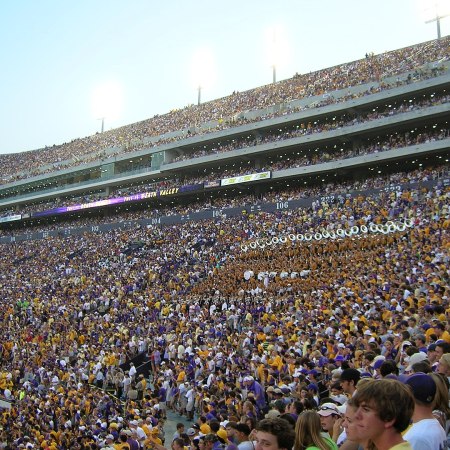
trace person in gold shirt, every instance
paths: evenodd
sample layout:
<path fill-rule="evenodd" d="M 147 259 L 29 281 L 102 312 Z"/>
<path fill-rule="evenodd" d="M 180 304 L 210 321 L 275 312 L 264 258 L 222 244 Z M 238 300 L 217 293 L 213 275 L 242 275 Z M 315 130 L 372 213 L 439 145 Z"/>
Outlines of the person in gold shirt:
<path fill-rule="evenodd" d="M 445 326 L 442 322 L 438 322 L 434 324 L 434 331 L 439 340 L 443 340 L 448 343 L 450 343 L 450 333 L 446 330 Z"/>
<path fill-rule="evenodd" d="M 144 449 L 150 449 L 159 445 L 162 445 L 162 441 L 159 436 L 160 432 L 159 428 L 155 426 L 152 429 L 146 440 L 144 442 Z"/>
<path fill-rule="evenodd" d="M 209 425 L 205 416 L 200 416 L 198 420 L 199 428 L 201 433 L 205 435 L 211 433 L 211 429 Z"/>

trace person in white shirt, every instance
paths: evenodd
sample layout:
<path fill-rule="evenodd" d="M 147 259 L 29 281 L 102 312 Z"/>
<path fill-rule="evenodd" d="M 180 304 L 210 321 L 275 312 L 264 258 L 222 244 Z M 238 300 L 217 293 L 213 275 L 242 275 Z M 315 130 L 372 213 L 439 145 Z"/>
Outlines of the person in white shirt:
<path fill-rule="evenodd" d="M 189 420 L 193 420 L 194 414 L 195 393 L 195 389 L 193 385 L 189 385 L 188 389 L 185 395 L 187 401 L 186 406 L 186 412 Z"/>
<path fill-rule="evenodd" d="M 134 380 L 136 375 L 137 370 L 136 369 L 134 365 L 134 363 L 130 363 L 129 375 L 130 375 L 131 380 Z"/>
<path fill-rule="evenodd" d="M 403 438 L 410 443 L 413 450 L 442 450 L 447 448 L 447 444 L 446 433 L 439 422 L 432 413 L 433 409 L 433 404 L 437 389 L 436 384 L 432 377 L 424 373 L 415 373 L 406 379 L 405 383 L 409 386 L 413 394 L 415 406 L 412 420 L 413 424 L 405 434 Z"/>
<path fill-rule="evenodd" d="M 248 425 L 244 423 L 236 423 L 234 426 L 235 431 L 234 435 L 238 442 L 238 446 L 237 446 L 239 450 L 255 450 L 253 442 L 249 438 L 250 433 L 251 431 Z"/>

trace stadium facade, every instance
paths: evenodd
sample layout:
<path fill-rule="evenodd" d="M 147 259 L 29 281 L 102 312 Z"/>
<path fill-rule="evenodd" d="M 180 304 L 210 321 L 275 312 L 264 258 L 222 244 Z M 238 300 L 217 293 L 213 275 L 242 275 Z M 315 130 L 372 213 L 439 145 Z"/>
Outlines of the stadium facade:
<path fill-rule="evenodd" d="M 160 135 L 131 140 L 121 147 L 113 146 L 102 149 L 101 157 L 95 158 L 95 152 L 41 166 L 30 176 L 25 170 L 11 182 L 6 181 L 0 187 L 0 226 L 3 230 L 2 243 L 49 236 L 46 226 L 61 222 L 61 230 L 49 233 L 77 233 L 73 226 L 67 231 L 63 224 L 69 220 L 92 217 L 98 224 L 79 228 L 78 232 L 100 231 L 99 224 L 115 221 L 111 216 L 130 211 L 142 210 L 141 223 L 154 225 L 175 223 L 225 214 L 239 214 L 243 207 L 268 210 L 295 207 L 295 203 L 253 204 L 218 211 L 213 208 L 191 214 L 167 213 L 168 207 L 196 203 L 208 205 L 212 199 L 252 194 L 255 198 L 290 187 L 324 185 L 338 181 L 362 181 L 376 175 L 413 171 L 426 166 L 443 166 L 442 181 L 447 184 L 446 166 L 450 150 L 449 123 L 450 62 L 447 55 L 405 72 L 335 90 L 278 103 L 261 109 L 249 109 L 229 116 Z M 133 226 L 126 222 L 119 226 Z"/>

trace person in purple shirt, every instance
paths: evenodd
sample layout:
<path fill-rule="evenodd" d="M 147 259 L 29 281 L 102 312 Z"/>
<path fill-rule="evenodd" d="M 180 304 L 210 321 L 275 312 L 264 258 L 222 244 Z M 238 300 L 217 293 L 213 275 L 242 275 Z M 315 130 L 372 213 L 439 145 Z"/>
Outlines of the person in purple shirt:
<path fill-rule="evenodd" d="M 245 376 L 243 382 L 244 380 L 244 386 L 247 388 L 248 392 L 253 392 L 258 410 L 263 411 L 266 406 L 265 392 L 263 388 L 260 383 L 255 380 L 252 376 Z"/>

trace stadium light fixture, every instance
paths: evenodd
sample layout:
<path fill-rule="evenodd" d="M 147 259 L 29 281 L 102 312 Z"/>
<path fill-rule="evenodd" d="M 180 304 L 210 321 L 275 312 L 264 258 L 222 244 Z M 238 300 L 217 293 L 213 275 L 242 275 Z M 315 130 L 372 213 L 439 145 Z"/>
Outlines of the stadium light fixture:
<path fill-rule="evenodd" d="M 105 117 L 100 117 L 102 118 L 98 118 L 97 120 L 101 120 L 101 133 L 105 132 L 104 131 L 104 125 Z"/>
<path fill-rule="evenodd" d="M 277 80 L 277 69 L 286 62 L 288 58 L 289 48 L 289 41 L 286 35 L 285 28 L 281 25 L 277 24 L 266 30 L 266 40 L 267 55 L 272 71 L 272 82 L 275 84 Z"/>
<path fill-rule="evenodd" d="M 213 53 L 210 48 L 201 48 L 195 52 L 192 59 L 191 72 L 192 81 L 197 90 L 197 104 L 201 105 L 201 98 L 202 90 L 209 87 L 214 84 L 216 74 Z"/>
<path fill-rule="evenodd" d="M 425 23 L 431 23 L 436 22 L 437 32 L 437 39 L 441 39 L 441 28 L 440 24 L 442 19 L 450 16 L 450 6 L 448 0 L 433 0 L 435 1 L 421 0 L 421 8 L 423 12 L 425 19 Z"/>
<path fill-rule="evenodd" d="M 104 129 L 105 119 L 116 120 L 120 117 L 123 102 L 122 87 L 117 81 L 107 81 L 100 84 L 93 89 L 91 99 L 91 103 L 92 113 L 95 118 L 102 121 L 102 128 L 101 130 L 103 133 Z"/>

